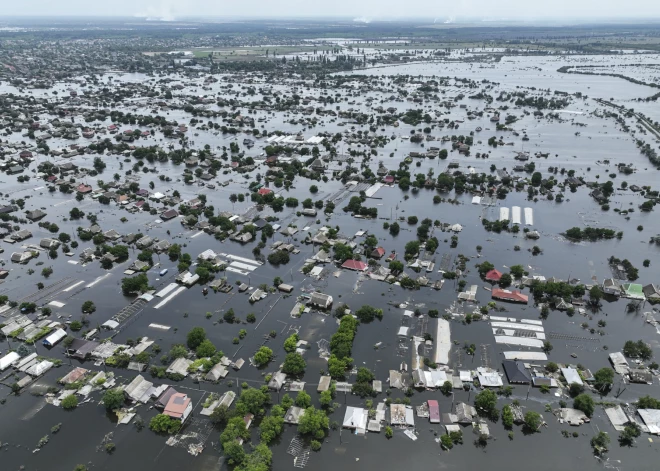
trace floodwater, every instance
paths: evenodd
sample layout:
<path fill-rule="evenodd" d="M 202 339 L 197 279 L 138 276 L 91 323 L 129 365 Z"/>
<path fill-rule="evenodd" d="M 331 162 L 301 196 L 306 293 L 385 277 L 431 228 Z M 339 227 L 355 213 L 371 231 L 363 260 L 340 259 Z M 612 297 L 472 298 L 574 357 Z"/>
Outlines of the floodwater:
<path fill-rule="evenodd" d="M 471 195 L 457 196 L 458 204 L 432 204 L 433 191 L 406 192 L 385 186 L 364 204 L 378 208 L 378 220 L 355 219 L 341 210 L 351 195 L 337 205 L 333 217 L 306 218 L 288 210 L 275 214 L 283 228 L 292 223 L 302 231 L 290 239 L 302 251 L 279 269 L 266 263 L 247 277 L 227 272 L 228 282 L 271 283 L 277 275 L 296 288 L 293 294 L 317 289 L 356 309 L 365 304 L 384 309 L 384 320 L 360 326 L 352 348 L 356 366 L 367 366 L 382 380 L 403 361 L 410 363 L 412 351 L 400 348 L 396 330 L 405 322 L 414 330 L 422 328 L 420 319 L 405 321 L 399 303 L 424 311 L 434 308 L 443 313 L 456 299 L 456 286 L 449 280 L 441 290 L 408 291 L 345 271 L 334 277 L 335 266 L 327 266 L 321 280 L 308 279 L 298 271 L 315 247 L 302 244 L 306 225 L 313 235 L 321 225 L 340 226 L 342 235 L 351 236 L 361 229 L 376 235 L 385 250 L 403 254 L 406 242 L 416 239 L 416 227 L 403 222 L 397 238 L 382 229 L 383 223 L 411 215 L 463 226 L 456 249 L 449 248 L 450 233 L 434 232 L 439 241 L 435 273 L 425 274 L 434 282 L 442 277 L 436 270 L 444 254 L 469 256 L 466 285 L 478 284 L 477 300 L 483 305 L 491 299 L 474 266 L 485 259 L 501 270 L 520 263 L 533 274 L 592 283 L 611 276 L 607 257 L 628 258 L 640 271 L 641 284 L 660 280 L 659 247 L 647 243 L 650 236 L 660 233 L 660 223 L 653 213 L 631 212 L 627 217 L 599 209 L 583 186 L 562 201 L 527 201 L 527 192 L 511 193 L 493 207 L 471 205 Z M 471 428 L 464 429 L 464 444 L 445 453 L 434 440 L 444 429 L 416 417 L 418 441 L 411 441 L 399 429 L 389 442 L 382 434 L 352 435 L 347 431 L 331 431 L 320 452 L 311 454 L 307 467 L 317 470 L 356 469 L 469 469 L 495 466 L 510 469 L 612 469 L 656 470 L 660 445 L 643 434 L 634 448 L 621 448 L 600 406 L 592 422 L 579 428 L 579 438 L 563 438 L 559 431 L 568 428 L 543 409 L 548 402 L 557 407 L 558 397 L 515 385 L 514 396 L 525 408 L 541 412 L 550 426 L 526 437 L 517 426 L 511 441 L 500 423 L 489 427 L 494 437 L 485 448 L 475 447 Z M 117 425 L 98 404 L 99 393 L 70 413 L 45 403 L 40 393 L 71 369 L 66 358 L 62 367 L 54 369 L 17 397 L 10 395 L 0 409 L 1 469 L 69 470 L 79 463 L 90 463 L 90 469 L 226 470 L 218 445 L 219 429 L 211 432 L 202 455 L 191 457 L 184 448 L 165 446 L 165 438 L 130 425 Z M 317 381 L 327 364 L 318 357 L 317 341 L 328 339 L 337 328 L 334 317 L 312 312 L 294 320 L 289 314 L 296 300 L 276 293 L 251 306 L 238 291 L 204 295 L 196 285 L 155 310 L 155 299 L 113 338 L 118 343 L 148 335 L 166 351 L 175 343 L 185 343 L 185 335 L 193 326 L 204 326 L 211 341 L 231 359 L 249 358 L 264 341 L 277 354 L 274 362 L 262 372 L 247 364 L 217 385 L 186 380 L 174 385 L 190 395 L 197 407 L 209 393 L 240 389 L 241 382 L 257 387 L 284 357 L 283 341 L 293 330 L 310 343 L 304 380 L 314 400 Z M 574 99 L 568 110 L 583 114 L 561 114 L 561 120 L 538 119 L 511 108 L 508 112 L 520 117 L 515 129 L 525 129 L 529 142 L 492 129 L 487 116 L 460 124 L 459 130 L 433 130 L 434 136 L 468 134 L 480 126 L 470 158 L 450 152 L 448 161 L 423 159 L 410 173 L 442 173 L 451 159 L 487 174 L 491 165 L 512 170 L 514 151 L 548 152 L 549 158 L 532 159 L 545 177 L 550 166 L 572 170 L 589 181 L 606 181 L 618 162 L 631 163 L 638 171 L 627 177 L 617 173 L 615 181 L 657 186 L 657 173 L 636 149 L 633 138 L 611 121 L 591 114 L 599 107 L 591 100 Z M 654 94 L 652 89 L 614 78 L 557 74 L 557 67 L 589 60 L 642 62 L 639 57 L 592 58 L 529 57 L 506 59 L 496 64 L 419 64 L 368 69 L 362 73 L 392 76 L 397 74 L 453 76 L 501 83 L 495 91 L 534 87 L 605 98 L 630 107 L 630 100 Z M 77 227 L 88 221 L 62 221 L 72 207 L 96 213 L 102 230 L 113 228 L 123 234 L 137 231 L 184 245 L 193 258 L 206 249 L 252 259 L 252 248 L 184 229 L 177 220 L 155 224 L 157 217 L 141 213 L 130 215 L 114 205 L 102 206 L 88 198 L 79 204 L 68 195 L 48 192 L 36 177 L 24 184 L 5 174 L 0 179 L 4 194 L 26 199 L 26 208 L 45 208 L 47 219 L 75 237 Z M 626 300 L 606 300 L 599 314 L 571 317 L 554 310 L 544 324 L 546 333 L 553 333 L 551 361 L 582 364 L 594 371 L 608 365 L 607 352 L 619 351 L 626 340 L 644 339 L 657 351 L 659 334 L 643 320 L 648 304 L 638 313 L 626 314 Z M 130 261 L 106 272 L 95 263 L 73 266 L 63 254 L 51 262 L 43 252 L 38 260 L 55 268 L 46 285 L 65 279 L 85 282 L 71 292 L 45 288 L 38 303 L 63 302 L 53 315 L 78 317 L 82 303 L 90 298 L 97 305 L 91 324 L 101 324 L 132 301 L 121 294 L 120 281 Z M 501 369 L 502 352 L 513 348 L 496 344 L 488 322 L 451 322 L 453 348 L 450 366 L 459 369 L 488 365 Z M 159 181 L 156 174 L 139 174 L 142 188 L 153 180 L 157 192 L 179 191 L 183 200 L 206 193 L 208 205 L 240 214 L 251 208 L 251 202 L 230 204 L 229 194 L 247 191 L 249 180 L 238 174 L 219 175 L 216 181 L 234 180 L 227 187 L 207 188 Z M 530 207 L 534 210 L 534 229 L 541 233 L 541 239 L 532 243 L 520 235 L 486 233 L 480 219 L 497 219 L 500 205 Z M 40 268 L 32 261 L 26 267 L 8 263 L 12 274 L 0 288 L 0 293 L 17 300 L 36 292 Z M 398 128 L 387 128 L 384 134 L 396 136 L 369 163 L 374 172 L 379 161 L 393 171 L 407 153 L 420 147 L 400 138 L 409 135 L 412 127 L 403 124 Z M 558 234 L 569 228 L 586 225 L 624 230 L 624 239 L 578 244 L 566 241 Z M 313 182 L 321 190 L 312 199 L 323 199 L 343 189 L 340 181 L 311 182 L 299 177 L 284 195 L 305 199 Z M 148 274 L 152 286 L 162 287 L 174 280 L 177 265 L 162 254 Z M 289 426 L 273 449 L 273 470 L 293 469 L 293 457 L 285 452 L 296 430 Z M 439 400 L 442 414 L 450 411 L 452 400 L 471 402 L 476 391 L 458 391 L 449 399 L 436 392 L 416 393 L 411 399 L 413 406 L 431 398 Z M 601 429 L 613 436 L 607 464 L 593 458 L 588 440 Z M 657 385 L 623 385 L 616 379 L 614 392 L 623 390 L 619 400 L 630 402 L 645 394 L 658 396 Z M 378 95 L 382 107 L 413 108 L 413 103 L 389 101 L 389 93 L 370 92 L 336 106 L 366 110 L 361 98 Z M 253 117 L 269 116 L 264 129 L 297 132 L 307 125 L 287 123 L 293 117 L 257 111 Z M 234 138 L 190 129 L 195 145 L 228 146 Z M 619 190 L 612 199 L 612 208 L 636 208 L 644 199 L 635 192 Z M 341 423 L 346 405 L 364 405 L 358 397 L 338 395 L 332 420 Z M 506 305 L 508 317 L 538 319 L 538 307 Z M 251 311 L 257 316 L 256 324 L 229 324 L 217 322 L 230 307 L 242 321 Z M 342 121 L 323 119 L 317 127 L 305 129 L 306 138 L 320 131 L 343 132 Z M 183 168 L 155 162 L 158 173 L 180 178 Z M 40 451 L 33 453 L 39 440 L 58 422 L 63 426 Z M 110 180 L 122 161 L 113 155 L 99 179 Z M 199 94 L 219 93 L 222 81 L 202 91 L 200 79 L 188 86 Z M 488 149 L 486 141 L 494 134 L 515 145 Z M 111 455 L 97 449 L 109 432 L 117 450 Z M 33 223 L 26 225 L 34 234 L 29 244 L 51 234 Z M 138 83 L 149 78 L 135 74 L 114 76 L 114 80 Z M 64 359 L 60 347 L 49 351 L 37 343 L 38 354 Z M 472 93 L 452 82 L 446 97 Z M 580 324 L 598 329 L 597 320 L 605 320 L 604 335 L 592 334 Z M 473 358 L 462 352 L 464 342 L 479 345 Z M 466 111 L 453 107 L 444 117 L 461 120 Z M 169 118 L 185 122 L 191 117 L 182 111 L 170 111 Z M 129 382 L 137 373 L 116 369 L 121 382 Z M 142 405 L 137 412 L 147 422 L 156 412 Z M 71 162 L 91 166 L 92 156 L 75 156 Z M 468 109 L 483 109 L 483 103 L 463 98 Z M 249 335 L 236 346 L 231 341 L 244 328 Z M 0 384 L 0 396 L 8 395 L 11 377 Z M 166 143 L 159 134 L 139 145 Z M 259 143 L 246 154 L 258 157 L 263 146 Z M 301 92 L 317 97 L 321 90 L 311 87 Z M 152 322 L 172 327 L 167 331 L 152 329 Z M 534 257 L 529 250 L 537 244 L 544 252 Z M 51 150 L 69 143 L 50 140 Z M 475 152 L 489 152 L 488 159 L 476 159 Z M 401 391 L 391 390 L 390 398 L 404 398 Z M 436 140 L 425 145 L 451 148 Z M 418 105 L 435 112 L 437 104 Z M 163 279 L 158 275 L 162 267 L 170 270 Z M 4 243 L 6 260 L 13 248 Z M 652 260 L 649 268 L 641 268 L 644 259 Z M 272 330 L 277 332 L 276 339 L 265 339 Z M 58 84 L 59 91 L 67 90 L 70 84 Z M 428 332 L 434 332 L 434 320 L 429 321 Z M 92 244 L 81 242 L 78 252 Z M 85 368 L 100 369 L 87 361 Z M 266 170 L 260 166 L 250 176 Z M 283 82 L 273 88 L 285 90 Z M 342 169 L 334 162 L 329 169 Z M 477 245 L 484 247 L 477 258 Z M 649 63 L 658 57 L 645 56 Z"/>

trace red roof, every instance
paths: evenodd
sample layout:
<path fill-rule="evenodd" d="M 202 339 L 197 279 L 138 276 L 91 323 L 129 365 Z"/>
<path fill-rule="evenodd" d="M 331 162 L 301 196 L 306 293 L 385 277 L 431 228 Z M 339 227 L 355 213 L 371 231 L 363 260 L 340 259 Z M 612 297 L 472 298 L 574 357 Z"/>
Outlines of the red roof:
<path fill-rule="evenodd" d="M 528 300 L 528 296 L 523 294 L 519 291 L 515 290 L 509 290 L 494 288 L 492 291 L 492 298 L 497 299 L 514 302 L 518 302 L 527 304 Z"/>
<path fill-rule="evenodd" d="M 81 193 L 87 193 L 92 191 L 92 187 L 88 185 L 82 183 L 77 187 L 77 191 Z"/>
<path fill-rule="evenodd" d="M 393 183 L 395 180 L 394 176 L 390 175 L 384 177 L 383 181 L 387 183 Z"/>
<path fill-rule="evenodd" d="M 429 419 L 431 423 L 440 423 L 440 415 L 439 406 L 437 400 L 428 400 L 427 403 L 428 403 L 429 411 Z"/>
<path fill-rule="evenodd" d="M 491 269 L 485 276 L 485 279 L 489 281 L 499 281 L 501 278 L 503 274 L 499 271 L 495 269 Z"/>
<path fill-rule="evenodd" d="M 368 265 L 367 263 L 361 261 L 353 260 L 347 260 L 342 264 L 342 268 L 359 271 L 364 271 L 367 269 Z"/>
<path fill-rule="evenodd" d="M 180 393 L 176 393 L 171 396 L 165 408 L 163 414 L 179 419 L 183 418 L 186 409 L 191 402 L 191 399 L 188 398 L 186 394 Z"/>
<path fill-rule="evenodd" d="M 371 256 L 377 258 L 383 257 L 385 253 L 385 249 L 381 247 L 378 247 L 372 251 Z"/>
<path fill-rule="evenodd" d="M 261 188 L 258 190 L 258 194 L 261 195 L 265 195 L 269 194 L 273 192 L 271 189 L 267 188 Z"/>

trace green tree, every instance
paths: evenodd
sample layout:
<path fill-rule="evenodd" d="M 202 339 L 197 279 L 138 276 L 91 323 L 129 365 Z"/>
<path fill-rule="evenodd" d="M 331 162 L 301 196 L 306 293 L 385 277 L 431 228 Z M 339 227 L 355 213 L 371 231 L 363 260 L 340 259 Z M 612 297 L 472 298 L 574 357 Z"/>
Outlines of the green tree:
<path fill-rule="evenodd" d="M 332 405 L 333 401 L 332 392 L 329 390 L 325 390 L 320 393 L 319 401 L 322 408 L 326 409 L 330 407 Z"/>
<path fill-rule="evenodd" d="M 621 446 L 631 446 L 635 443 L 635 439 L 641 435 L 641 428 L 635 422 L 630 422 L 625 426 L 623 431 L 620 434 L 618 439 Z"/>
<path fill-rule="evenodd" d="M 492 420 L 497 420 L 499 413 L 497 406 L 497 397 L 496 393 L 489 389 L 485 389 L 476 395 L 474 403 L 477 410 L 480 415 L 488 417 Z"/>
<path fill-rule="evenodd" d="M 215 354 L 217 350 L 214 344 L 208 339 L 204 339 L 196 348 L 196 356 L 199 358 L 204 358 L 211 357 Z"/>
<path fill-rule="evenodd" d="M 610 442 L 610 438 L 608 434 L 604 432 L 600 432 L 591 439 L 590 443 L 596 455 L 601 455 L 608 451 L 607 447 Z"/>
<path fill-rule="evenodd" d="M 229 412 L 229 408 L 225 405 L 220 405 L 214 409 L 210 416 L 211 422 L 217 425 L 224 426 L 228 422 L 231 417 L 231 413 Z"/>
<path fill-rule="evenodd" d="M 254 361 L 257 366 L 260 367 L 264 366 L 269 363 L 272 359 L 273 355 L 273 351 L 267 347 L 263 346 L 254 354 Z"/>
<path fill-rule="evenodd" d="M 220 441 L 223 445 L 228 442 L 237 440 L 237 439 L 241 438 L 245 440 L 249 439 L 250 434 L 246 427 L 243 417 L 233 417 L 228 421 L 226 426 L 224 430 L 220 436 Z"/>
<path fill-rule="evenodd" d="M 299 419 L 298 430 L 302 435 L 308 435 L 320 439 L 324 438 L 326 432 L 329 426 L 329 420 L 325 413 L 321 410 L 318 410 L 313 407 L 308 407 Z"/>
<path fill-rule="evenodd" d="M 612 369 L 606 367 L 600 369 L 594 373 L 594 388 L 602 394 L 608 392 L 612 385 L 614 377 L 614 373 Z"/>
<path fill-rule="evenodd" d="M 244 450 L 243 446 L 236 440 L 233 440 L 223 443 L 223 452 L 228 461 L 228 465 L 239 465 L 243 463 L 246 459 L 247 455 Z"/>
<path fill-rule="evenodd" d="M 128 295 L 135 294 L 139 294 L 147 291 L 149 286 L 148 281 L 147 275 L 143 273 L 136 276 L 124 278 L 122 280 L 122 290 L 123 294 Z"/>
<path fill-rule="evenodd" d="M 244 414 L 249 412 L 255 415 L 262 415 L 264 407 L 269 401 L 269 397 L 261 389 L 251 388 L 247 388 L 242 391 L 236 408 L 238 412 Z"/>
<path fill-rule="evenodd" d="M 62 407 L 66 410 L 70 410 L 76 408 L 78 405 L 78 400 L 75 394 L 73 394 L 64 398 L 61 402 Z"/>
<path fill-rule="evenodd" d="M 305 409 L 311 407 L 312 403 L 311 397 L 308 393 L 303 390 L 298 393 L 298 394 L 295 400 L 295 405 L 298 407 Z"/>
<path fill-rule="evenodd" d="M 588 417 L 592 417 L 594 410 L 595 406 L 594 401 L 591 396 L 583 393 L 574 398 L 573 407 L 585 413 Z"/>
<path fill-rule="evenodd" d="M 441 387 L 440 388 L 441 393 L 446 396 L 448 396 L 452 393 L 453 387 L 452 383 L 449 381 L 445 381 Z"/>
<path fill-rule="evenodd" d="M 502 409 L 502 413 L 501 414 L 502 418 L 502 422 L 505 428 L 510 429 L 512 428 L 514 421 L 514 417 L 510 406 L 509 405 L 505 405 Z"/>
<path fill-rule="evenodd" d="M 187 345 L 191 350 L 195 350 L 206 338 L 206 333 L 204 329 L 200 327 L 194 327 L 187 335 Z"/>
<path fill-rule="evenodd" d="M 269 415 L 263 419 L 259 427 L 260 431 L 260 437 L 263 443 L 269 444 L 281 434 L 283 430 L 284 422 L 284 418 L 279 416 L 273 415 Z"/>
<path fill-rule="evenodd" d="M 96 311 L 96 308 L 93 302 L 88 300 L 84 302 L 81 308 L 82 312 L 88 314 L 90 314 Z"/>
<path fill-rule="evenodd" d="M 499 283 L 500 287 L 505 288 L 509 287 L 512 283 L 512 276 L 508 273 L 503 273 L 499 281 Z"/>
<path fill-rule="evenodd" d="M 115 387 L 114 389 L 109 389 L 104 393 L 103 398 L 103 402 L 106 409 L 111 410 L 119 409 L 124 405 L 125 399 L 124 391 Z"/>
<path fill-rule="evenodd" d="M 283 372 L 294 376 L 299 376 L 303 374 L 306 367 L 306 363 L 304 359 L 300 353 L 293 352 L 286 355 L 282 370 Z"/>
<path fill-rule="evenodd" d="M 368 323 L 372 321 L 376 318 L 382 319 L 383 315 L 383 311 L 381 309 L 377 309 L 373 307 L 368 305 L 364 305 L 354 313 L 362 323 Z"/>
<path fill-rule="evenodd" d="M 261 443 L 254 448 L 253 452 L 248 455 L 242 464 L 236 467 L 234 471 L 270 471 L 272 460 L 272 453 L 266 444 Z"/>
<path fill-rule="evenodd" d="M 534 411 L 527 411 L 524 416 L 524 424 L 526 428 L 530 431 L 535 432 L 537 431 L 541 424 L 541 415 Z"/>

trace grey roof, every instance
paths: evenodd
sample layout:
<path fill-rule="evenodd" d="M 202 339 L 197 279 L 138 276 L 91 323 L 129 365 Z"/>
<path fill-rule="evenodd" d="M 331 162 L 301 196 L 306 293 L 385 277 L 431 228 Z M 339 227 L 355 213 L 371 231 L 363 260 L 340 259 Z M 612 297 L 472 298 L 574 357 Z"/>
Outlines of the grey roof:
<path fill-rule="evenodd" d="M 508 379 L 509 383 L 524 384 L 529 384 L 531 381 L 531 376 L 525 367 L 523 361 L 504 360 L 502 364 L 506 375 Z"/>

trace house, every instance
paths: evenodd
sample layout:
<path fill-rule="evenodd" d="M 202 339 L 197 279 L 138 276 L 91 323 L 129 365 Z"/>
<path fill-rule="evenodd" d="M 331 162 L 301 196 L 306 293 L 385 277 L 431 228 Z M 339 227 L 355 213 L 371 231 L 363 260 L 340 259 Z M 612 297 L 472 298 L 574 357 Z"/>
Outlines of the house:
<path fill-rule="evenodd" d="M 145 236 L 141 238 L 136 242 L 136 246 L 141 249 L 145 249 L 153 244 L 153 240 L 154 239 L 149 236 Z"/>
<path fill-rule="evenodd" d="M 171 243 L 169 241 L 165 240 L 161 240 L 155 244 L 151 247 L 152 250 L 157 253 L 161 253 L 166 251 L 171 247 Z"/>
<path fill-rule="evenodd" d="M 347 406 L 345 414 L 342 425 L 343 427 L 348 429 L 355 430 L 359 433 L 364 433 L 366 430 L 368 419 L 368 411 L 365 409 L 357 407 Z"/>
<path fill-rule="evenodd" d="M 11 175 L 24 172 L 24 168 L 22 166 L 18 165 L 13 165 L 15 166 L 11 166 L 6 170 L 6 174 Z"/>
<path fill-rule="evenodd" d="M 294 425 L 298 424 L 300 419 L 305 411 L 305 409 L 295 406 L 291 406 L 287 411 L 284 417 L 284 422 L 288 424 Z"/>
<path fill-rule="evenodd" d="M 641 284 L 631 283 L 623 283 L 621 286 L 624 297 L 632 299 L 637 299 L 641 300 L 646 299 L 643 292 L 643 288 Z"/>
<path fill-rule="evenodd" d="M 395 181 L 395 177 L 391 175 L 388 175 L 383 178 L 383 183 L 388 184 L 393 184 Z"/>
<path fill-rule="evenodd" d="M 107 240 L 114 240 L 112 241 L 118 240 L 121 236 L 116 230 L 112 229 L 107 231 L 104 234 L 104 238 Z"/>
<path fill-rule="evenodd" d="M 139 271 L 145 271 L 149 269 L 150 268 L 150 264 L 148 262 L 144 262 L 139 260 L 137 260 L 131 264 L 129 268 L 130 270 Z"/>
<path fill-rule="evenodd" d="M 168 386 L 161 394 L 156 400 L 154 404 L 155 407 L 160 410 L 164 410 L 168 403 L 171 397 L 178 392 L 172 387 Z"/>
<path fill-rule="evenodd" d="M 372 258 L 379 259 L 383 257 L 385 253 L 385 249 L 381 247 L 377 247 L 372 251 L 370 255 Z"/>
<path fill-rule="evenodd" d="M 92 186 L 82 183 L 76 187 L 76 190 L 78 193 L 85 194 L 89 193 L 93 190 Z"/>
<path fill-rule="evenodd" d="M 312 208 L 306 208 L 302 210 L 302 214 L 306 216 L 316 217 L 317 213 L 316 209 Z"/>
<path fill-rule="evenodd" d="M 531 375 L 525 367 L 523 361 L 505 360 L 502 364 L 509 383 L 514 384 L 529 384 L 531 381 Z"/>
<path fill-rule="evenodd" d="M 185 271 L 181 273 L 176 277 L 176 281 L 181 283 L 184 285 L 189 287 L 195 284 L 199 279 L 199 275 L 196 274 L 192 275 L 189 271 Z"/>
<path fill-rule="evenodd" d="M 316 172 L 322 172 L 324 171 L 326 167 L 324 163 L 323 163 L 321 159 L 318 158 L 314 160 L 310 166 L 311 169 Z"/>
<path fill-rule="evenodd" d="M 260 195 L 264 196 L 273 192 L 271 189 L 262 187 L 256 192 Z"/>
<path fill-rule="evenodd" d="M 137 375 L 129 385 L 123 390 L 128 397 L 128 398 L 136 402 L 142 400 L 149 390 L 153 385 L 153 383 L 146 380 L 141 375 Z"/>
<path fill-rule="evenodd" d="M 170 220 L 178 216 L 178 212 L 174 209 L 170 209 L 160 214 L 160 216 L 161 220 L 165 221 Z"/>
<path fill-rule="evenodd" d="M 32 211 L 30 211 L 26 213 L 26 217 L 27 219 L 32 221 L 36 221 L 46 216 L 46 213 L 38 209 Z"/>
<path fill-rule="evenodd" d="M 473 418 L 477 416 L 477 412 L 475 408 L 468 404 L 461 402 L 455 404 L 454 411 L 454 417 L 452 417 L 453 421 L 463 424 L 472 424 Z"/>
<path fill-rule="evenodd" d="M 527 304 L 528 302 L 528 296 L 523 294 L 517 290 L 508 290 L 504 289 L 494 288 L 491 294 L 492 299 L 495 299 L 503 301 L 515 302 Z"/>
<path fill-rule="evenodd" d="M 660 302 L 660 285 L 648 284 L 643 287 L 643 292 L 649 302 L 653 303 Z"/>
<path fill-rule="evenodd" d="M 630 369 L 628 374 L 629 376 L 630 382 L 634 383 L 649 384 L 653 384 L 653 376 L 650 370 L 644 369 Z"/>
<path fill-rule="evenodd" d="M 183 422 L 185 421 L 192 411 L 192 401 L 185 393 L 175 393 L 170 398 L 162 413 Z"/>
<path fill-rule="evenodd" d="M 234 237 L 232 239 L 243 244 L 249 242 L 253 239 L 253 235 L 249 232 L 245 232 Z"/>
<path fill-rule="evenodd" d="M 310 304 L 314 305 L 323 309 L 327 309 L 332 305 L 333 301 L 332 296 L 325 294 L 315 292 L 311 294 L 310 300 Z"/>
<path fill-rule="evenodd" d="M 488 281 L 495 282 L 499 282 L 503 274 L 499 271 L 496 269 L 492 269 L 485 275 L 485 279 Z"/>
<path fill-rule="evenodd" d="M 60 241 L 56 239 L 46 238 L 41 239 L 39 246 L 43 248 L 49 250 L 58 248 L 60 244 Z"/>
<path fill-rule="evenodd" d="M 8 214 L 13 212 L 17 210 L 18 208 L 15 206 L 11 205 L 8 205 L 0 207 L 0 214 Z"/>
<path fill-rule="evenodd" d="M 19 263 L 22 264 L 27 263 L 30 259 L 34 257 L 34 253 L 30 251 L 26 251 L 22 252 L 14 252 L 11 256 L 11 261 L 15 263 Z"/>
<path fill-rule="evenodd" d="M 341 267 L 347 269 L 357 271 L 366 271 L 368 267 L 368 264 L 364 262 L 355 260 L 346 260 L 342 265 Z"/>
<path fill-rule="evenodd" d="M 621 285 L 619 281 L 612 278 L 608 278 L 603 281 L 602 285 L 602 289 L 605 294 L 613 295 L 617 297 L 621 295 Z"/>

